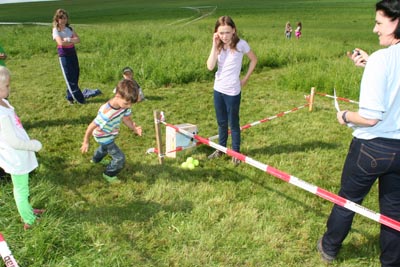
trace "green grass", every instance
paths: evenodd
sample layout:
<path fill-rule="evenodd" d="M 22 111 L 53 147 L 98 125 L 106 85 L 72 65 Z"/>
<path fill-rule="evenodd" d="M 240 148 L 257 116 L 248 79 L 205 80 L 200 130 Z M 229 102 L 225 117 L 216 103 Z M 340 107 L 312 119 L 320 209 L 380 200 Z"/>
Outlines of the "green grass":
<path fill-rule="evenodd" d="M 247 124 L 305 104 L 304 96 L 315 86 L 319 92 L 332 94 L 334 86 L 340 96 L 357 100 L 362 70 L 354 67 L 344 54 L 357 46 L 372 51 L 378 48 L 378 41 L 372 32 L 375 1 L 191 1 L 189 6 L 217 6 L 216 11 L 204 19 L 184 24 L 199 15 L 186 8 L 188 1 L 106 1 L 80 0 L 8 5 L 0 5 L 1 21 L 20 21 L 28 24 L 0 27 L 2 44 L 9 56 L 7 65 L 13 73 L 10 99 L 31 137 L 42 141 L 44 148 L 38 154 L 40 166 L 31 176 L 31 200 L 34 206 L 48 209 L 41 221 L 32 230 L 24 232 L 13 199 L 11 182 L 0 181 L 0 229 L 21 266 L 312 266 L 324 266 L 315 250 L 315 243 L 324 231 L 331 203 L 245 164 L 234 168 L 227 157 L 212 161 L 206 159 L 212 149 L 202 146 L 179 153 L 176 159 L 166 159 L 164 165 L 159 165 L 156 155 L 145 155 L 146 150 L 155 146 L 153 110 L 163 110 L 170 124 L 190 123 L 198 125 L 200 136 L 206 137 L 216 135 L 216 124 L 212 101 L 213 72 L 208 72 L 205 63 L 209 52 L 214 23 L 219 15 L 229 14 L 235 20 L 241 37 L 247 40 L 259 59 L 256 71 L 243 91 L 241 111 L 241 124 Z M 337 123 L 332 99 L 317 95 L 314 112 L 303 109 L 244 131 L 242 137 L 242 153 L 334 193 L 338 192 L 341 169 L 351 138 L 351 131 Z M 145 129 L 141 139 L 123 128 L 117 142 L 127 156 L 127 163 L 120 175 L 122 185 L 107 185 L 101 176 L 104 167 L 90 165 L 89 160 L 96 145 L 92 139 L 90 154 L 82 155 L 79 150 L 86 127 L 94 117 L 100 105 L 112 96 L 112 89 L 120 78 L 120 69 L 130 64 L 149 101 L 134 105 L 134 120 Z M 104 93 L 83 106 L 69 106 L 64 99 L 65 84 L 62 78 L 54 43 L 51 39 L 51 26 L 32 25 L 26 22 L 51 22 L 54 11 L 61 6 L 70 12 L 72 24 L 82 39 L 77 46 L 81 69 L 81 88 L 100 88 Z M 334 266 L 379 266 L 379 225 L 357 214 L 353 227 Z M 304 27 L 302 40 L 285 41 L 283 31 L 286 20 L 303 22 Z M 190 155 L 200 160 L 200 167 L 192 171 L 181 170 L 180 165 Z M 378 211 L 377 188 L 373 188 L 363 205 Z M 340 103 L 342 109 L 357 109 L 353 104 Z"/>

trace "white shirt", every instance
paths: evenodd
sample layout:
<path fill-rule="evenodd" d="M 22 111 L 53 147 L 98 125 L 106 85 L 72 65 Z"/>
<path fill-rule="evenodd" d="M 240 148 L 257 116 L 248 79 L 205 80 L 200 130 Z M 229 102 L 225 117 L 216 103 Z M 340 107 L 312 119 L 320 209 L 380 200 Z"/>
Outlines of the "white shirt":
<path fill-rule="evenodd" d="M 68 27 L 65 27 L 64 30 L 60 31 L 57 30 L 57 28 L 53 28 L 52 31 L 53 40 L 55 40 L 55 38 L 59 36 L 62 39 L 69 37 L 70 39 L 73 35 L 73 31 Z"/>
<path fill-rule="evenodd" d="M 237 43 L 236 50 L 226 49 L 222 49 L 218 56 L 218 69 L 215 75 L 214 90 L 223 93 L 227 95 L 234 96 L 239 94 L 241 90 L 240 79 L 240 71 L 241 73 L 243 55 L 250 52 L 250 47 L 246 41 L 241 40 Z"/>
<path fill-rule="evenodd" d="M 29 173 L 37 167 L 38 163 L 34 151 L 40 150 L 41 146 L 40 142 L 34 140 L 30 140 L 28 135 L 22 125 L 19 118 L 16 114 L 13 107 L 9 104 L 7 100 L 3 99 L 3 101 L 10 107 L 8 108 L 0 106 L 0 167 L 3 168 L 6 173 L 20 175 Z M 14 141 L 12 143 L 8 140 Z"/>
<path fill-rule="evenodd" d="M 363 74 L 361 85 L 359 107 L 359 114 L 363 117 L 369 119 L 376 119 L 380 120 L 374 127 L 354 127 L 353 136 L 358 138 L 367 140 L 378 137 L 394 139 L 400 139 L 400 45 L 394 45 L 387 48 L 379 50 L 370 55 Z"/>

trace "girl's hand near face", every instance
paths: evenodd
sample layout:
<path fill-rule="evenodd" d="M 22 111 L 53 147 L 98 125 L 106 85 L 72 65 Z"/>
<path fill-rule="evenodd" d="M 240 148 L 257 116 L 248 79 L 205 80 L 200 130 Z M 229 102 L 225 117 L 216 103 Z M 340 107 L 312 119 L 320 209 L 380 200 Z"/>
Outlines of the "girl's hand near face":
<path fill-rule="evenodd" d="M 218 32 L 215 32 L 213 36 L 213 44 L 214 46 L 218 46 L 221 41 L 219 37 L 219 36 Z"/>

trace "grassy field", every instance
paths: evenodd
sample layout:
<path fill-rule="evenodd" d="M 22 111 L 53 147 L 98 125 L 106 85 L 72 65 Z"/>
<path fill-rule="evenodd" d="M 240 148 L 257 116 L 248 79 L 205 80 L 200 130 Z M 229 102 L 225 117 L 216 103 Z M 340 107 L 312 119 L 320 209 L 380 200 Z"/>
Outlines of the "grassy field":
<path fill-rule="evenodd" d="M 153 110 L 163 110 L 169 124 L 192 123 L 198 126 L 200 136 L 206 137 L 216 135 L 216 124 L 212 101 L 213 72 L 207 71 L 205 63 L 210 49 L 214 24 L 218 16 L 228 14 L 235 20 L 241 37 L 247 40 L 259 59 L 259 63 L 242 95 L 241 124 L 247 124 L 305 104 L 304 96 L 313 86 L 320 92 L 331 94 L 335 87 L 339 96 L 357 100 L 362 69 L 355 68 L 344 54 L 358 46 L 370 52 L 378 48 L 377 38 L 372 32 L 374 20 L 373 1 L 291 1 L 240 1 L 236 0 L 204 1 L 130 1 L 80 0 L 8 5 L 0 5 L 0 20 L 4 22 L 21 22 L 21 25 L 0 25 L 0 42 L 8 54 L 7 65 L 13 73 L 11 101 L 31 137 L 42 141 L 44 148 L 38 154 L 40 166 L 31 176 L 31 200 L 34 206 L 48 209 L 41 221 L 30 231 L 24 231 L 13 200 L 11 182 L 0 179 L 0 229 L 21 266 L 150 266 L 324 266 L 315 249 L 316 242 L 323 232 L 332 204 L 245 164 L 235 168 L 227 157 L 212 161 L 206 159 L 212 149 L 202 146 L 179 153 L 176 159 L 166 159 L 164 165 L 158 165 L 157 155 L 144 153 L 155 145 Z M 244 131 L 242 137 L 242 153 L 332 192 L 338 192 L 341 169 L 351 137 L 351 131 L 337 123 L 332 99 L 317 95 L 314 112 L 303 109 Z M 124 127 L 117 142 L 126 154 L 127 164 L 119 176 L 123 183 L 119 185 L 109 185 L 100 177 L 104 167 L 91 165 L 89 161 L 96 144 L 92 139 L 90 154 L 82 155 L 79 150 L 86 127 L 95 116 L 100 105 L 112 96 L 112 90 L 121 77 L 120 72 L 125 65 L 132 66 L 148 100 L 133 106 L 134 120 L 145 129 L 143 137 L 136 137 Z M 80 88 L 100 88 L 104 95 L 89 100 L 85 106 L 68 105 L 64 98 L 64 84 L 50 27 L 32 23 L 50 23 L 55 10 L 60 7 L 69 10 L 71 23 L 80 36 L 81 42 L 77 47 L 81 70 Z M 354 226 L 334 266 L 379 266 L 379 224 L 356 214 Z M 283 30 L 287 20 L 294 24 L 300 19 L 304 26 L 302 40 L 285 40 Z M 200 160 L 200 166 L 193 171 L 183 170 L 179 166 L 190 155 Z M 378 212 L 377 193 L 375 186 L 363 205 Z M 358 109 L 354 104 L 340 103 L 342 109 Z M 187 6 L 202 8 L 197 12 Z"/>

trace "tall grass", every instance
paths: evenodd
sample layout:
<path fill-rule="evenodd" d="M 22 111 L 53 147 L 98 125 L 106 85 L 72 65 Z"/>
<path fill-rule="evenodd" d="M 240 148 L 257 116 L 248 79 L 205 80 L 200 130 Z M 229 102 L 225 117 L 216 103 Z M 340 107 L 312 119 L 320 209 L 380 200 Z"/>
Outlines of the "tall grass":
<path fill-rule="evenodd" d="M 206 71 L 205 63 L 210 49 L 213 26 L 218 16 L 225 14 L 231 15 L 237 24 L 240 36 L 247 40 L 259 59 L 256 71 L 243 91 L 241 111 L 241 124 L 250 123 L 306 103 L 303 96 L 314 86 L 320 92 L 330 93 L 335 86 L 339 95 L 357 100 L 362 70 L 355 68 L 344 54 L 357 46 L 372 51 L 378 48 L 376 38 L 371 32 L 373 21 L 373 1 L 217 1 L 213 2 L 191 1 L 192 6 L 218 6 L 216 12 L 203 19 L 184 25 L 195 13 L 182 7 L 189 6 L 185 1 L 108 1 L 83 0 L 0 6 L 1 21 L 50 22 L 55 9 L 62 6 L 70 12 L 72 24 L 82 39 L 77 46 L 81 69 L 81 88 L 100 88 L 104 93 L 83 106 L 69 106 L 64 99 L 65 86 L 60 71 L 54 42 L 51 38 L 51 26 L 30 25 L 0 26 L 1 42 L 9 56 L 7 65 L 13 73 L 10 99 L 31 137 L 42 141 L 45 147 L 38 154 L 40 166 L 31 176 L 32 204 L 48 209 L 41 221 L 30 231 L 24 232 L 13 201 L 11 183 L 1 179 L 0 194 L 1 215 L 0 228 L 21 266 L 309 266 L 323 266 L 315 249 L 315 242 L 322 233 L 332 204 L 242 163 L 235 169 L 227 157 L 213 161 L 205 159 L 212 150 L 204 146 L 178 153 L 177 159 L 168 159 L 160 166 L 155 155 L 146 155 L 145 150 L 155 146 L 153 109 L 164 110 L 168 122 L 177 124 L 186 122 L 198 125 L 200 135 L 205 137 L 217 134 L 212 101 L 213 72 Z M 349 129 L 338 125 L 331 99 L 317 96 L 314 113 L 303 109 L 242 132 L 242 153 L 333 192 L 338 191 L 341 169 L 351 136 Z M 127 156 L 127 163 L 120 175 L 123 184 L 115 186 L 106 185 L 101 176 L 104 167 L 91 165 L 89 159 L 96 144 L 92 140 L 90 154 L 81 156 L 79 149 L 86 127 L 94 117 L 99 106 L 112 96 L 112 89 L 121 77 L 120 70 L 127 65 L 132 66 L 148 100 L 133 107 L 135 121 L 143 126 L 144 136 L 139 139 L 123 127 L 117 142 Z M 378 253 L 379 224 L 357 215 L 354 224 L 354 229 L 346 240 L 338 261 L 332 266 L 379 266 Z M 286 20 L 304 22 L 303 39 L 285 40 L 283 31 Z M 200 167 L 192 171 L 181 170 L 180 163 L 189 155 L 200 159 Z M 374 210 L 378 209 L 377 192 L 375 187 L 363 204 Z M 341 103 L 342 109 L 357 109 L 353 104 Z"/>

